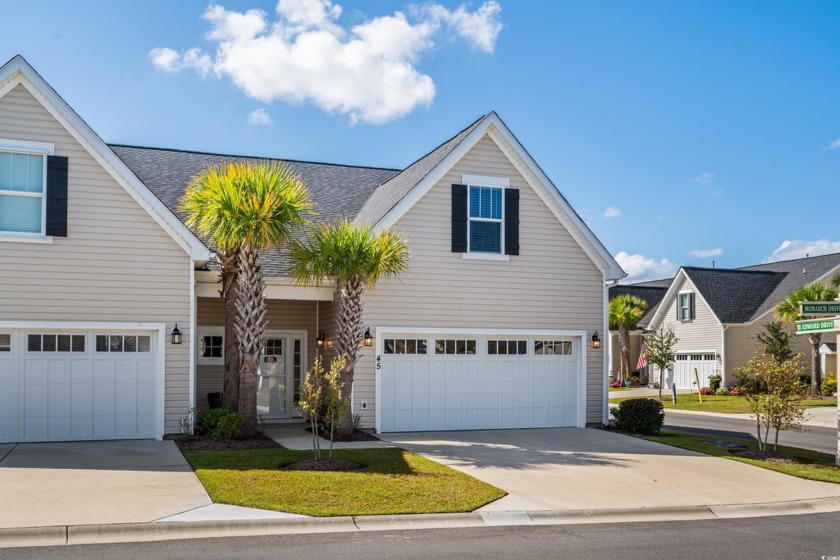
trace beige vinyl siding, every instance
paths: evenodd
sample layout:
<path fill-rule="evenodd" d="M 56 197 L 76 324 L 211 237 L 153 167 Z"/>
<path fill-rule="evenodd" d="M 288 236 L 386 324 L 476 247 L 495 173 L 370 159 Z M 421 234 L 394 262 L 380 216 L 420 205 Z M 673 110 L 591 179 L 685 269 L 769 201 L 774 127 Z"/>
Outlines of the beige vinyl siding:
<path fill-rule="evenodd" d="M 742 367 L 755 356 L 760 345 L 755 336 L 763 330 L 763 326 L 776 318 L 770 313 L 755 323 L 747 325 L 732 325 L 727 328 L 726 333 L 725 371 L 724 383 L 730 386 L 734 384 L 738 368 Z M 792 348 L 794 353 L 804 352 L 806 363 L 810 364 L 811 347 L 807 336 L 798 336 L 794 335 Z"/>
<path fill-rule="evenodd" d="M 637 365 L 641 348 L 643 337 L 639 332 L 630 332 L 630 369 L 631 373 L 638 371 Z M 612 350 L 611 355 L 612 359 L 610 367 L 610 375 L 613 375 L 617 379 L 620 372 L 620 356 L 621 350 L 619 345 L 617 332 L 610 332 L 610 341 L 612 345 Z"/>
<path fill-rule="evenodd" d="M 302 374 L 310 367 L 314 360 L 316 353 L 315 339 L 317 335 L 316 320 L 316 305 L 324 306 L 325 302 L 290 300 L 269 300 L 266 317 L 268 321 L 267 331 L 306 331 L 306 359 L 303 367 Z M 197 361 L 196 400 L 199 411 L 208 407 L 207 394 L 213 392 L 221 392 L 223 388 L 223 366 L 203 364 Z M 222 298 L 203 298 L 198 298 L 197 319 L 198 331 L 207 326 L 224 327 L 224 307 Z"/>
<path fill-rule="evenodd" d="M 68 206 L 68 238 L 54 238 L 52 245 L 0 241 L 0 262 L 4 263 L 0 285 L 0 319 L 10 321 L 54 321 L 164 323 L 169 331 L 177 322 L 183 334 L 183 345 L 171 345 L 168 336 L 165 351 L 165 432 L 178 432 L 178 419 L 189 410 L 190 288 L 190 258 L 148 214 L 39 103 L 23 86 L 19 85 L 0 99 L 0 138 L 55 143 L 55 154 L 69 157 Z"/>
<path fill-rule="evenodd" d="M 695 293 L 695 319 L 690 321 L 677 321 L 676 316 L 677 296 L 672 297 L 670 301 L 664 301 L 660 304 L 664 307 L 661 323 L 672 328 L 678 339 L 675 349 L 675 353 L 709 353 L 713 351 L 720 357 L 722 346 L 722 329 L 717 319 L 700 293 L 688 278 L 683 278 L 680 282 L 676 293 L 691 292 Z"/>
<path fill-rule="evenodd" d="M 586 330 L 589 337 L 594 329 L 603 333 L 603 274 L 504 155 L 490 137 L 485 135 L 438 183 L 399 220 L 396 226 L 409 240 L 412 258 L 409 269 L 397 279 L 383 280 L 374 291 L 365 295 L 364 325 L 374 331 L 378 327 Z M 520 190 L 520 256 L 511 256 L 509 262 L 462 259 L 461 253 L 451 253 L 451 184 L 461 183 L 463 174 L 508 177 L 511 187 Z M 374 427 L 375 400 L 374 348 L 364 348 L 357 368 L 354 389 L 355 412 L 364 412 L 363 427 Z M 587 369 L 586 422 L 602 423 L 604 349 L 593 350 L 585 339 Z M 367 411 L 360 410 L 361 401 L 368 401 Z"/>

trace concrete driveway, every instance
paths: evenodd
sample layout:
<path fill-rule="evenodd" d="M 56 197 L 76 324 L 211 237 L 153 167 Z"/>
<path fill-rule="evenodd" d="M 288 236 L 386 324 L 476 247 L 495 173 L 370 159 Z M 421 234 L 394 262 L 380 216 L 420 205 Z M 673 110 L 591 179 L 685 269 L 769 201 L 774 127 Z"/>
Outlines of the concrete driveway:
<path fill-rule="evenodd" d="M 107 442 L 86 442 L 30 444 L 0 444 L 0 528 L 112 523 L 149 522 L 213 503 L 174 443 L 170 441 L 111 441 Z"/>
<path fill-rule="evenodd" d="M 385 434 L 379 436 L 394 444 L 433 459 L 507 491 L 509 495 L 486 506 L 478 511 L 514 511 L 636 508 L 768 503 L 823 498 L 840 497 L 840 485 L 809 481 L 728 460 L 695 453 L 602 430 L 566 428 L 562 429 L 543 429 Z"/>

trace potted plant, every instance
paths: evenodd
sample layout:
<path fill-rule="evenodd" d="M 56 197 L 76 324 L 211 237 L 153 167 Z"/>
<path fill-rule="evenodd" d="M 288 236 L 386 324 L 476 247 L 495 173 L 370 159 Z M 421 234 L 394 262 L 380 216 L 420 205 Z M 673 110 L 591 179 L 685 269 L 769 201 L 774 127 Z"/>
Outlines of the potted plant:
<path fill-rule="evenodd" d="M 721 384 L 722 378 L 719 374 L 714 374 L 709 377 L 709 385 L 713 391 L 717 391 Z"/>

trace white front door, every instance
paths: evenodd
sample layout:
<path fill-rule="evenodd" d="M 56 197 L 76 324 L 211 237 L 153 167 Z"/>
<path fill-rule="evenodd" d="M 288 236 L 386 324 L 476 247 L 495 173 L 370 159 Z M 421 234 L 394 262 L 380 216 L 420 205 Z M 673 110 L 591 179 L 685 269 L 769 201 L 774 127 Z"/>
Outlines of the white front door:
<path fill-rule="evenodd" d="M 257 395 L 257 410 L 259 418 L 268 420 L 288 418 L 292 417 L 292 386 L 290 375 L 292 370 L 290 344 L 290 337 L 285 335 L 270 335 L 264 340 L 260 361 Z"/>

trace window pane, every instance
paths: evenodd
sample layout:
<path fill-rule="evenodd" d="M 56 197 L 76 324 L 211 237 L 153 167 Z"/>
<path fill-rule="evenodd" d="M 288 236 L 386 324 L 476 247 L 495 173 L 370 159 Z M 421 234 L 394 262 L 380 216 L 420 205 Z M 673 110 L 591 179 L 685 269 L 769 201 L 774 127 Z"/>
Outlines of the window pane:
<path fill-rule="evenodd" d="M 72 346 L 71 351 L 76 352 L 85 352 L 85 335 L 73 335 L 71 344 Z"/>
<path fill-rule="evenodd" d="M 34 335 L 30 334 L 28 337 L 28 346 L 27 344 L 28 351 L 35 352 L 41 351 L 41 335 Z"/>
<path fill-rule="evenodd" d="M 518 354 L 523 354 L 521 355 L 527 354 L 527 342 L 525 341 L 519 341 L 518 344 Z"/>
<path fill-rule="evenodd" d="M 470 211 L 469 213 L 470 217 L 481 217 L 480 208 L 480 187 L 470 187 L 469 200 L 470 198 Z"/>
<path fill-rule="evenodd" d="M 124 352 L 137 352 L 137 336 L 124 336 Z"/>
<path fill-rule="evenodd" d="M 150 352 L 150 336 L 137 336 L 137 352 Z"/>
<path fill-rule="evenodd" d="M 435 341 L 435 353 L 438 354 L 445 354 L 445 340 L 437 339 Z"/>
<path fill-rule="evenodd" d="M 0 190 L 11 190 L 12 180 L 12 169 L 11 158 L 12 154 L 0 152 Z"/>
<path fill-rule="evenodd" d="M 96 352 L 108 352 L 108 343 L 109 337 L 106 335 L 96 335 Z"/>
<path fill-rule="evenodd" d="M 14 191 L 39 193 L 43 192 L 43 156 L 26 154 L 11 154 L 11 181 L 10 190 Z"/>
<path fill-rule="evenodd" d="M 395 344 L 393 339 L 385 339 L 384 342 L 384 353 L 387 354 L 394 354 L 395 350 Z"/>
<path fill-rule="evenodd" d="M 58 335 L 57 346 L 57 350 L 60 352 L 70 352 L 70 343 L 71 335 Z"/>
<path fill-rule="evenodd" d="M 470 251 L 475 252 L 501 253 L 501 223 L 495 222 L 484 222 L 470 221 Z"/>
<path fill-rule="evenodd" d="M 420 340 L 417 340 L 417 353 L 420 354 L 427 354 L 427 341 L 424 339 Z"/>
<path fill-rule="evenodd" d="M 474 340 L 469 340 L 467 341 L 466 342 L 466 353 L 472 355 L 476 354 L 476 341 Z"/>
<path fill-rule="evenodd" d="M 455 354 L 455 341 L 453 340 L 446 340 L 446 354 Z"/>
<path fill-rule="evenodd" d="M 396 353 L 399 354 L 404 354 L 405 352 L 405 340 L 397 340 L 396 343 Z"/>
<path fill-rule="evenodd" d="M 488 341 L 488 354 L 493 355 L 497 354 L 497 341 Z"/>
<path fill-rule="evenodd" d="M 41 233 L 41 219 L 42 197 L 30 197 L 0 194 L 0 231 L 26 233 Z"/>
<path fill-rule="evenodd" d="M 544 354 L 544 342 L 542 341 L 535 341 L 534 344 L 534 352 L 536 355 L 540 355 Z"/>
<path fill-rule="evenodd" d="M 56 351 L 56 335 L 42 335 L 42 351 L 47 352 L 52 352 Z"/>
<path fill-rule="evenodd" d="M 406 353 L 409 354 L 416 354 L 416 340 L 411 339 L 406 341 Z"/>
<path fill-rule="evenodd" d="M 0 334 L 0 352 L 5 352 L 10 351 L 11 345 L 11 334 Z"/>
<path fill-rule="evenodd" d="M 111 335 L 109 338 L 109 352 L 122 352 L 122 336 Z"/>
<path fill-rule="evenodd" d="M 456 343 L 456 353 L 459 354 L 465 354 L 466 352 L 465 341 L 463 340 L 458 340 Z"/>

